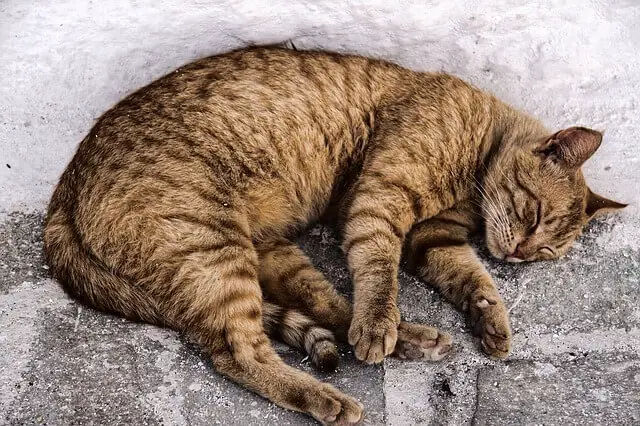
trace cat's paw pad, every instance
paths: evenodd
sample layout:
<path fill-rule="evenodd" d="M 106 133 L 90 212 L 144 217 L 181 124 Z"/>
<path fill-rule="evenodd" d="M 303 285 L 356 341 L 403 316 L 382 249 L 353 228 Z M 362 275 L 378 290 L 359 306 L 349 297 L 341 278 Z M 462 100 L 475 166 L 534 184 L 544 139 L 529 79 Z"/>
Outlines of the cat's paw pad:
<path fill-rule="evenodd" d="M 442 359 L 450 353 L 452 348 L 452 339 L 450 335 L 440 331 L 436 328 L 421 324 L 402 322 L 398 327 L 398 339 L 394 350 L 393 355 L 402 359 L 438 361 Z"/>
<path fill-rule="evenodd" d="M 485 353 L 495 358 L 504 359 L 508 356 L 511 350 L 511 332 L 509 322 L 508 313 L 503 303 L 489 298 L 480 298 L 470 306 L 471 318 L 474 324 L 474 334 L 481 338 L 481 346 Z"/>

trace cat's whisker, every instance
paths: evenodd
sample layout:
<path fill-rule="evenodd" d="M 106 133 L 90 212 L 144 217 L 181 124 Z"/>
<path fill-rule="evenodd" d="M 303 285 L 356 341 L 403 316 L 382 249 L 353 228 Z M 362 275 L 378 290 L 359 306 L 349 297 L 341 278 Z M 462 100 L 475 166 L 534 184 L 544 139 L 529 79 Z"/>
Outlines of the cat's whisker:
<path fill-rule="evenodd" d="M 498 218 L 503 225 L 509 229 L 510 229 L 510 224 L 508 221 L 508 215 L 504 206 L 503 203 L 499 202 L 499 192 L 497 183 L 489 171 L 487 167 L 483 164 L 485 172 L 485 180 L 489 184 L 488 187 L 491 190 L 495 197 L 494 204 L 501 212 Z M 484 193 L 487 193 L 486 189 Z M 507 178 L 505 174 L 505 178 Z M 498 171 L 502 172 L 501 170 Z"/>
<path fill-rule="evenodd" d="M 509 228 L 511 226 L 510 225 L 508 221 L 508 215 L 504 206 L 504 203 L 498 202 L 496 203 L 502 212 L 501 218 L 503 221 L 505 226 Z M 494 178 L 490 176 L 492 175 L 487 175 L 487 178 L 489 182 L 492 186 L 496 196 L 496 201 L 499 197 L 499 193 L 497 184 Z"/>
<path fill-rule="evenodd" d="M 499 193 L 498 186 L 494 178 L 487 172 L 485 180 L 487 181 L 489 190 L 491 190 L 494 195 L 493 202 L 494 206 L 496 206 L 496 209 L 500 211 L 497 218 L 501 225 L 500 233 L 503 235 L 508 232 L 509 229 L 511 229 L 511 225 L 509 221 L 509 216 L 506 211 L 504 204 L 499 201 Z"/>
<path fill-rule="evenodd" d="M 500 210 L 499 203 L 478 183 L 477 187 L 487 207 L 488 207 L 489 213 L 492 218 L 496 223 L 496 225 L 507 226 L 509 225 L 505 222 L 502 214 L 500 214 Z"/>
<path fill-rule="evenodd" d="M 482 198 L 486 203 L 486 204 L 494 215 L 498 213 L 495 205 L 492 199 L 486 191 L 482 186 L 475 176 L 473 176 L 473 182 L 471 179 L 467 178 L 469 182 L 473 184 L 479 192 Z M 486 206 L 480 206 L 482 210 Z"/>
<path fill-rule="evenodd" d="M 483 165 L 486 171 L 485 175 L 485 179 L 490 185 L 487 187 L 491 190 L 495 197 L 496 204 L 501 210 L 504 215 L 504 218 L 508 216 L 504 207 L 503 203 L 499 203 L 499 192 L 497 183 L 489 172 L 487 168 Z"/>

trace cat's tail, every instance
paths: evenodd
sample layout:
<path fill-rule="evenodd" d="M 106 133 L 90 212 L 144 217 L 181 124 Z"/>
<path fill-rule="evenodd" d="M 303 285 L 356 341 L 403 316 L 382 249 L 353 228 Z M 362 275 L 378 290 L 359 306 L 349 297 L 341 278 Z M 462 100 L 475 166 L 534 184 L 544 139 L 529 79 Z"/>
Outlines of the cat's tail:
<path fill-rule="evenodd" d="M 119 275 L 103 264 L 89 249 L 84 247 L 71 217 L 62 206 L 52 205 L 45 222 L 44 237 L 44 249 L 47 262 L 53 275 L 73 298 L 77 299 L 90 306 L 103 311 L 120 315 L 135 321 L 142 321 L 154 324 L 171 326 L 159 315 L 157 306 L 153 299 L 135 286 L 125 277 Z"/>
<path fill-rule="evenodd" d="M 293 309 L 284 308 L 271 303 L 265 302 L 263 306 L 263 321 L 265 330 L 267 334 L 281 341 L 306 353 L 315 367 L 324 371 L 334 371 L 339 363 L 339 355 L 334 336 L 332 332 L 317 325 L 312 319 Z"/>

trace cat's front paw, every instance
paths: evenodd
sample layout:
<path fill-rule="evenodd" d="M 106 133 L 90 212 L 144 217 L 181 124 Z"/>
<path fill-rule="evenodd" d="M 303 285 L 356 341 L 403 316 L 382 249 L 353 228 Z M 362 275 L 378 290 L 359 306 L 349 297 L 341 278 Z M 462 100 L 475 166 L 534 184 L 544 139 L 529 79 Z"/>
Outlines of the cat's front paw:
<path fill-rule="evenodd" d="M 452 339 L 449 334 L 442 332 L 435 328 L 426 325 L 406 322 L 402 321 L 398 327 L 398 339 L 394 350 L 393 355 L 402 359 L 438 361 L 442 359 L 450 353 L 452 348 Z"/>
<path fill-rule="evenodd" d="M 469 307 L 474 334 L 481 338 L 481 346 L 485 353 L 495 358 L 501 359 L 505 359 L 511 351 L 511 343 L 512 337 L 507 309 L 502 301 L 497 297 L 482 297 L 476 297 Z"/>
<path fill-rule="evenodd" d="M 396 344 L 398 334 L 397 329 L 400 319 L 399 311 L 395 308 L 386 315 L 382 316 L 376 315 L 372 315 L 366 312 L 362 315 L 354 314 L 348 334 L 348 342 L 354 347 L 354 351 L 356 358 L 369 364 L 382 362 L 383 358 L 392 353 Z"/>

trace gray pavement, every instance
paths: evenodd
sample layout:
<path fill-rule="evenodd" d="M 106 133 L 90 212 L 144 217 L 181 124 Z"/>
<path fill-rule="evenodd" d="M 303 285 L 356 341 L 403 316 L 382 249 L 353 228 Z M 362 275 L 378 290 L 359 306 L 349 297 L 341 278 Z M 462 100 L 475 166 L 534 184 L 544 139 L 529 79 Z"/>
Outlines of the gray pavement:
<path fill-rule="evenodd" d="M 401 272 L 400 308 L 406 319 L 428 323 L 454 334 L 456 346 L 451 357 L 439 363 L 407 362 L 391 359 L 380 366 L 367 366 L 356 361 L 348 347 L 342 348 L 341 365 L 336 373 L 316 374 L 302 355 L 278 343 L 278 350 L 291 365 L 307 370 L 360 399 L 367 406 L 365 424 L 476 424 L 480 425 L 561 424 L 638 424 L 640 420 L 640 320 L 638 251 L 629 247 L 607 253 L 597 245 L 620 220 L 613 216 L 589 227 L 577 246 L 565 259 L 556 262 L 521 265 L 500 264 L 485 258 L 511 311 L 515 342 L 513 355 L 506 361 L 491 361 L 480 352 L 463 317 L 423 282 Z M 78 424 L 120 425 L 313 424 L 307 417 L 281 409 L 216 374 L 206 356 L 193 344 L 173 331 L 127 321 L 83 307 L 69 299 L 48 273 L 41 254 L 42 214 L 11 214 L 0 228 L 0 267 L 0 423 L 65 425 Z M 348 295 L 350 286 L 344 261 L 331 230 L 317 225 L 299 241 L 327 276 Z"/>

